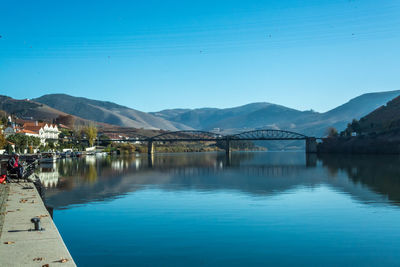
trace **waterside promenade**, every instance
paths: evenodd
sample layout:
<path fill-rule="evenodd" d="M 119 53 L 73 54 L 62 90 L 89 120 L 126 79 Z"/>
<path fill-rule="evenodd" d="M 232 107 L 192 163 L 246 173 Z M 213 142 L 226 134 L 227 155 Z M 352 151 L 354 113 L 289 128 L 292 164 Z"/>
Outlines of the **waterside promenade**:
<path fill-rule="evenodd" d="M 56 265 L 65 266 L 76 266 L 55 225 L 40 196 L 33 183 L 22 182 L 18 183 L 0 184 L 0 203 L 1 207 L 0 212 L 0 266 L 52 266 Z M 44 230 L 35 230 L 35 225 L 31 222 L 32 218 L 40 218 L 40 228 L 44 228 Z"/>

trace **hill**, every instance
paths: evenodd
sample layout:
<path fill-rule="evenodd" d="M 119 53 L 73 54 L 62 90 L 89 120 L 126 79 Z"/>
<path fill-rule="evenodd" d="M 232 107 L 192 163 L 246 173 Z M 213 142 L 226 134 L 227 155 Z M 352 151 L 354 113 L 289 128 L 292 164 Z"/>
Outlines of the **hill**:
<path fill-rule="evenodd" d="M 386 134 L 396 132 L 396 133 L 400 132 L 400 96 L 390 101 L 385 105 L 380 107 L 367 115 L 361 118 L 359 122 L 360 128 L 360 132 L 366 134 Z"/>
<path fill-rule="evenodd" d="M 342 132 L 340 137 L 334 138 L 325 138 L 322 143 L 318 145 L 318 151 L 321 153 L 362 153 L 385 154 L 400 154 L 400 95 L 392 100 L 363 117 L 358 122 L 354 121 Z M 352 132 L 356 132 L 358 136 L 352 136 Z"/>
<path fill-rule="evenodd" d="M 400 95 L 400 91 L 390 91 L 388 92 L 370 93 L 359 96 L 336 108 L 324 113 L 320 113 L 312 111 L 301 111 L 278 105 L 264 102 L 260 103 L 254 103 L 238 107 L 223 109 L 212 108 L 192 109 L 172 109 L 151 113 L 155 116 L 174 122 L 188 126 L 192 128 L 204 130 L 212 130 L 215 128 L 219 128 L 228 133 L 263 128 L 288 129 L 309 135 L 320 136 L 324 136 L 327 128 L 333 126 L 342 131 L 346 126 L 348 122 L 354 118 L 358 119 L 384 104 L 395 97 Z"/>
<path fill-rule="evenodd" d="M 115 125 L 119 126 L 137 128 L 174 130 L 183 129 L 191 129 L 188 127 L 175 122 L 171 122 L 159 117 L 154 116 L 150 114 L 133 109 L 110 102 L 94 100 L 81 97 L 76 97 L 64 94 L 50 94 L 34 99 L 34 101 L 44 104 L 58 110 L 89 120 Z"/>
<path fill-rule="evenodd" d="M 67 114 L 58 110 L 52 108 L 46 105 L 32 101 L 27 99 L 23 100 L 17 100 L 7 96 L 0 95 L 0 110 L 4 110 L 6 112 L 17 116 L 21 118 L 29 118 L 31 117 L 38 120 L 51 121 L 56 118 L 60 115 L 67 115 Z"/>
<path fill-rule="evenodd" d="M 52 122 L 61 115 L 62 116 L 71 115 L 66 113 L 50 107 L 44 104 L 36 102 L 32 100 L 27 99 L 19 100 L 6 96 L 0 95 L 0 111 L 4 111 L 8 114 L 14 115 L 21 119 L 34 120 L 39 120 L 47 122 Z M 100 123 L 95 121 L 87 120 L 77 116 L 72 115 L 75 125 L 83 125 L 94 124 L 101 128 L 105 128 L 116 127 L 105 123 Z"/>
<path fill-rule="evenodd" d="M 177 122 L 188 126 L 195 129 L 207 130 L 211 130 L 216 127 L 221 128 L 232 128 L 236 129 L 241 128 L 247 128 L 250 126 L 242 120 L 246 115 L 259 110 L 265 107 L 277 107 L 273 110 L 287 109 L 284 107 L 267 103 L 253 103 L 247 105 L 231 108 L 224 109 L 212 108 L 204 108 L 189 110 L 191 109 L 182 109 L 168 110 L 152 113 L 153 115 L 165 118 L 170 121 Z"/>
<path fill-rule="evenodd" d="M 379 107 L 386 104 L 387 102 L 400 95 L 400 90 L 392 91 L 373 93 L 369 93 L 361 95 L 352 99 L 346 103 L 335 108 L 327 112 L 318 114 L 318 116 L 313 117 L 299 126 L 299 130 L 307 134 L 319 136 L 325 136 L 327 128 L 332 126 L 340 131 L 345 129 L 348 123 L 355 119 L 359 119 Z"/>

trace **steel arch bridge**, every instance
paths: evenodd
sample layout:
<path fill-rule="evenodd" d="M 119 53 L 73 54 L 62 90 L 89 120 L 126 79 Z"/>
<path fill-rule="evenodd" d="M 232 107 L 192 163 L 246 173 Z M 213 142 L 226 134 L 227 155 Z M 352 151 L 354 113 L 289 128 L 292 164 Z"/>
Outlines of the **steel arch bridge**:
<path fill-rule="evenodd" d="M 104 141 L 116 141 L 133 142 L 137 141 L 152 142 L 164 142 L 207 141 L 232 140 L 232 141 L 249 140 L 255 141 L 260 140 L 305 140 L 313 137 L 306 136 L 306 135 L 290 131 L 283 130 L 269 129 L 264 129 L 262 130 L 257 130 L 247 131 L 235 134 L 229 135 L 223 135 L 216 133 L 206 131 L 188 130 L 178 131 L 174 131 L 162 133 L 158 135 L 150 137 L 145 136 L 136 134 L 131 138 L 122 140 L 118 139 L 110 139 Z"/>
<path fill-rule="evenodd" d="M 168 132 L 149 138 L 149 140 L 154 141 L 168 141 L 172 142 L 181 141 L 210 141 L 227 140 L 225 139 L 234 140 L 304 140 L 308 138 L 308 137 L 302 134 L 290 131 L 270 129 L 264 130 L 258 130 L 248 131 L 236 134 L 230 135 L 223 135 L 211 132 L 203 131 L 190 131 L 192 130 L 182 131 Z"/>
<path fill-rule="evenodd" d="M 166 132 L 151 137 L 147 137 L 140 135 L 136 135 L 132 138 L 121 140 L 98 140 L 101 141 L 134 142 L 147 142 L 148 146 L 148 155 L 155 153 L 155 149 L 154 144 L 160 142 L 182 142 L 221 141 L 225 142 L 225 150 L 228 156 L 231 150 L 230 147 L 230 141 L 253 141 L 264 140 L 262 141 L 271 140 L 306 140 L 306 153 L 315 153 L 317 149 L 316 138 L 307 136 L 306 135 L 290 131 L 271 129 L 260 130 L 246 131 L 241 133 L 229 135 L 223 135 L 216 133 L 205 131 L 190 130 Z"/>

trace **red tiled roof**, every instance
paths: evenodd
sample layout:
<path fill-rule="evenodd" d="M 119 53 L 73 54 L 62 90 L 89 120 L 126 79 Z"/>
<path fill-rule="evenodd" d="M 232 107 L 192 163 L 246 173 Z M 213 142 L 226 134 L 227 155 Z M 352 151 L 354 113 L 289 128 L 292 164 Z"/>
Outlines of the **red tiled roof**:
<path fill-rule="evenodd" d="M 30 122 L 25 122 L 23 125 L 24 128 L 34 126 L 39 126 L 44 127 L 46 123 L 42 122 L 28 121 Z"/>
<path fill-rule="evenodd" d="M 57 126 L 54 124 L 49 123 L 45 122 L 28 121 L 27 120 L 24 124 L 23 122 L 23 127 L 38 126 L 44 127 L 47 124 L 50 128 L 50 126 L 55 127 Z"/>
<path fill-rule="evenodd" d="M 36 132 L 38 133 L 39 131 L 42 127 L 43 126 L 24 126 L 24 130 L 26 130 Z"/>
<path fill-rule="evenodd" d="M 35 134 L 39 134 L 39 132 L 37 131 L 35 131 L 24 129 L 16 133 L 26 133 Z"/>

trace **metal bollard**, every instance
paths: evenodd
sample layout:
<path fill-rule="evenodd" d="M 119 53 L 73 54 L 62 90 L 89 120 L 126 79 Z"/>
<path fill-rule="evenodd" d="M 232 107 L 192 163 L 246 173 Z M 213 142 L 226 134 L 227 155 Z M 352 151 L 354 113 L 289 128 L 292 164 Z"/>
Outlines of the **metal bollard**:
<path fill-rule="evenodd" d="M 42 231 L 46 229 L 40 227 L 40 219 L 41 218 L 35 217 L 31 219 L 31 222 L 34 223 L 34 229 L 31 231 Z"/>

